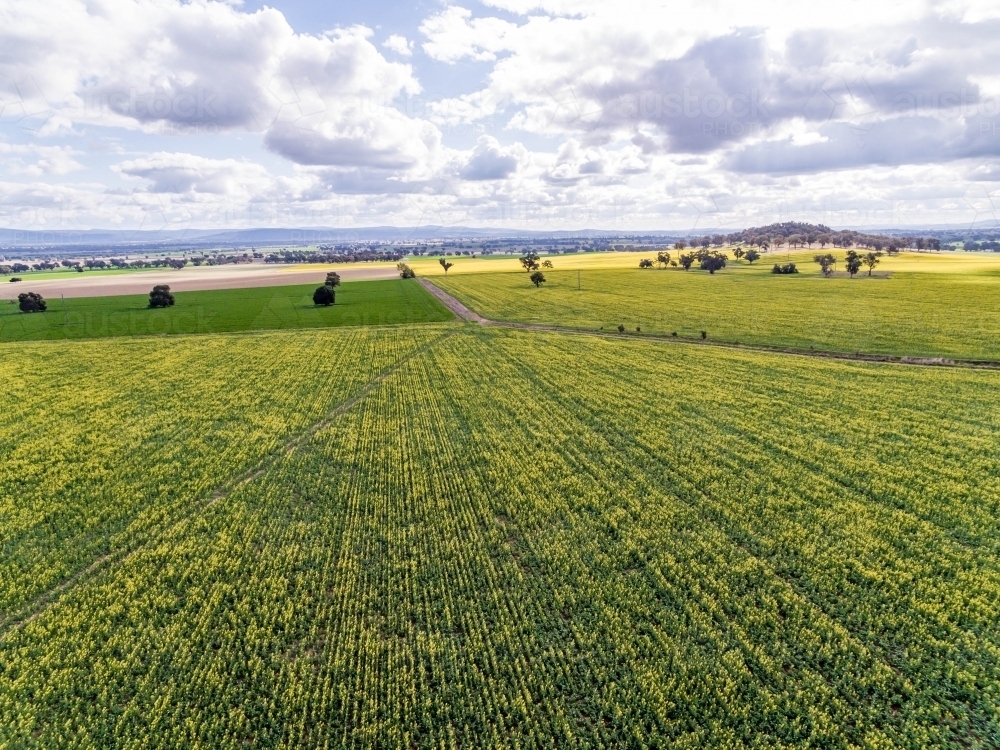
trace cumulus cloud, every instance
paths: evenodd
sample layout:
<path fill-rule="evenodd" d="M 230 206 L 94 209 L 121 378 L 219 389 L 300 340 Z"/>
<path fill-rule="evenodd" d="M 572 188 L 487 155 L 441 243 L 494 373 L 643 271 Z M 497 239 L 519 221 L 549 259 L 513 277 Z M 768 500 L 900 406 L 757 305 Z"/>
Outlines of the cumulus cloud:
<path fill-rule="evenodd" d="M 186 193 L 204 193 L 222 196 L 242 195 L 255 192 L 269 183 L 267 171 L 260 165 L 232 159 L 217 160 L 186 153 L 158 152 L 145 157 L 125 161 L 111 167 L 116 172 L 127 177 L 139 178 L 150 181 L 148 192 L 181 194 Z"/>
<path fill-rule="evenodd" d="M 0 123 L 12 133 L 0 146 L 0 212 L 51 206 L 81 222 L 209 221 L 245 206 L 272 206 L 267 222 L 332 226 L 342 222 L 516 223 L 526 228 L 739 226 L 764 220 L 778 204 L 787 215 L 835 224 L 924 221 L 935 212 L 991 204 L 1000 158 L 1000 53 L 993 41 L 1000 26 L 1000 12 L 987 0 L 885 3 L 849 0 L 834 4 L 717 2 L 664 4 L 650 0 L 485 0 L 480 5 L 442 4 L 406 37 L 396 33 L 379 42 L 366 26 L 347 26 L 321 34 L 298 34 L 275 8 L 247 12 L 240 3 L 205 0 L 58 0 L 32 4 L 0 1 Z M 226 143 L 221 153 L 245 158 L 207 158 L 187 153 L 186 134 Z M 79 173 L 89 158 L 114 179 L 110 184 L 51 184 Z M 121 157 L 96 157 L 101 134 L 114 134 Z M 260 165 L 259 147 L 291 163 L 271 174 Z M 420 75 L 435 83 L 433 96 L 422 89 Z"/>
<path fill-rule="evenodd" d="M 77 122 L 140 127 L 156 133 L 164 125 L 208 134 L 234 130 L 261 131 L 282 155 L 293 159 L 301 152 L 317 160 L 316 150 L 328 143 L 327 163 L 345 153 L 344 140 L 384 162 L 386 145 L 400 149 L 399 162 L 408 162 L 426 142 L 426 125 L 383 114 L 395 98 L 421 90 L 410 66 L 386 60 L 371 42 L 371 31 L 363 27 L 338 29 L 320 36 L 294 33 L 280 12 L 268 7 L 248 14 L 232 4 L 206 1 L 185 3 L 178 0 L 102 0 L 96 4 L 78 0 L 54 0 L 46 5 L 20 4 L 8 10 L 0 31 L 0 67 L 13 80 L 30 77 L 52 105 L 43 112 Z M 306 144 L 296 148 L 288 142 L 291 136 L 300 136 Z"/>
<path fill-rule="evenodd" d="M 429 40 L 421 47 L 433 59 L 452 63 L 466 57 L 481 61 L 495 60 L 498 53 L 511 49 L 518 28 L 516 24 L 495 18 L 485 18 L 473 19 L 471 11 L 458 6 L 452 6 L 439 13 L 430 17 L 421 25 L 420 30 Z"/>
<path fill-rule="evenodd" d="M 390 51 L 403 56 L 412 56 L 413 42 L 408 40 L 403 35 L 393 34 L 383 41 L 382 46 Z"/>
<path fill-rule="evenodd" d="M 489 136 L 480 136 L 477 145 L 461 168 L 459 173 L 462 179 L 475 181 L 504 179 L 512 175 L 518 168 L 519 160 L 525 153 L 525 149 L 519 144 L 511 148 L 503 148 L 495 137 Z"/>
<path fill-rule="evenodd" d="M 33 176 L 52 175 L 61 176 L 84 168 L 75 157 L 80 155 L 78 151 L 66 146 L 47 146 L 35 143 L 25 144 L 12 144 L 0 142 L 0 156 L 6 163 L 9 173 Z"/>
<path fill-rule="evenodd" d="M 604 146 L 628 139 L 646 154 L 718 154 L 732 169 L 806 173 L 874 164 L 924 163 L 980 155 L 1000 155 L 1000 138 L 994 137 L 1000 83 L 986 72 L 1000 67 L 1000 55 L 990 41 L 996 30 L 972 4 L 894 6 L 892 13 L 877 3 L 862 15 L 809 6 L 766 6 L 728 2 L 677 7 L 668 19 L 661 7 L 642 2 L 568 4 L 557 0 L 494 0 L 488 4 L 525 16 L 520 23 L 479 17 L 453 5 L 424 24 L 428 52 L 449 63 L 464 58 L 492 59 L 501 53 L 485 89 L 439 103 L 435 112 L 443 121 L 459 112 L 469 121 L 508 114 L 507 127 Z M 503 33 L 482 34 L 494 22 Z"/>

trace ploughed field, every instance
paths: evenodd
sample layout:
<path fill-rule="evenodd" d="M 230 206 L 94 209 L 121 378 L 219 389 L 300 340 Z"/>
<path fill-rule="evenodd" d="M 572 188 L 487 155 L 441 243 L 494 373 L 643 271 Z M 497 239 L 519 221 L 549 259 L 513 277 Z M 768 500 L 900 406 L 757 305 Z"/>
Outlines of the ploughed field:
<path fill-rule="evenodd" d="M 0 380 L 8 397 L 0 419 L 0 746 L 23 747 L 720 747 L 724 746 L 995 747 L 1000 741 L 1000 373 L 879 365 L 569 334 L 438 324 L 421 326 L 0 345 Z"/>
<path fill-rule="evenodd" d="M 572 260 L 554 258 L 555 270 L 542 269 L 547 281 L 537 290 L 523 272 L 462 274 L 434 278 L 434 282 L 488 319 L 611 331 L 622 325 L 633 335 L 639 327 L 642 333 L 697 338 L 705 331 L 709 340 L 756 345 L 905 356 L 1000 360 L 1000 271 L 992 266 L 962 271 L 962 259 L 930 257 L 921 260 L 934 271 L 894 270 L 896 266 L 912 269 L 920 267 L 913 258 L 885 258 L 875 273 L 890 276 L 822 277 L 815 265 L 796 257 L 802 273 L 794 275 L 771 275 L 771 257 L 752 265 L 731 260 L 727 268 L 711 276 L 707 271 L 671 269 L 560 270 Z"/>

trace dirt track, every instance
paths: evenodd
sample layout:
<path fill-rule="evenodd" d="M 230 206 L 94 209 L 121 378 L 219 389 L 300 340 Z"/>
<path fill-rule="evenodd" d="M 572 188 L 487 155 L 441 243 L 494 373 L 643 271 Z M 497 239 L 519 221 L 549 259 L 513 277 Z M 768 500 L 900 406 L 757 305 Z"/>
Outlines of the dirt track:
<path fill-rule="evenodd" d="M 15 299 L 20 292 L 34 291 L 47 298 L 110 296 L 148 293 L 155 284 L 169 284 L 172 291 L 189 291 L 290 285 L 312 283 L 322 283 L 328 270 L 336 270 L 344 281 L 396 278 L 398 272 L 393 266 L 382 266 L 339 268 L 333 267 L 298 271 L 295 266 L 253 264 L 241 265 L 189 267 L 177 270 L 152 270 L 103 275 L 85 273 L 70 277 L 48 279 L 43 275 L 22 274 L 23 282 L 0 284 L 0 300 Z"/>

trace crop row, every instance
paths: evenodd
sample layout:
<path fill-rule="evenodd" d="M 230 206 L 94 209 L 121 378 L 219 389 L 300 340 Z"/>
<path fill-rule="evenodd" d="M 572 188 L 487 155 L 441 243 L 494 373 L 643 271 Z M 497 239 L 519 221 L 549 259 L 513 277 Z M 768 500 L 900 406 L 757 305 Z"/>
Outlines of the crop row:
<path fill-rule="evenodd" d="M 996 375 L 822 362 L 723 351 L 492 329 L 459 332 L 406 362 L 379 387 L 219 503 L 178 523 L 0 640 L 0 745 L 156 747 L 161 746 L 491 747 L 994 746 L 998 743 L 1000 578 L 992 504 L 999 493 Z M 862 406 L 830 395 L 874 390 L 879 396 Z"/>
<path fill-rule="evenodd" d="M 1000 327 L 1000 315 L 994 302 L 998 292 L 998 278 L 993 274 L 896 273 L 890 278 L 825 278 L 814 276 L 774 276 L 768 270 L 744 267 L 720 274 L 651 270 L 545 271 L 546 283 L 537 290 L 523 273 L 461 274 L 434 281 L 486 318 L 596 330 L 614 331 L 620 324 L 630 333 L 670 335 L 699 338 L 704 330 L 709 340 L 760 345 L 881 354 L 1000 360 L 997 332 Z"/>
<path fill-rule="evenodd" d="M 436 335 L 439 329 L 427 328 L 403 332 L 386 329 L 125 341 L 99 341 L 58 346 L 47 344 L 3 345 L 0 357 L 0 379 L 5 397 L 0 431 L 0 620 L 104 555 L 124 549 L 247 471 L 296 433 L 312 423 L 383 370 Z"/>

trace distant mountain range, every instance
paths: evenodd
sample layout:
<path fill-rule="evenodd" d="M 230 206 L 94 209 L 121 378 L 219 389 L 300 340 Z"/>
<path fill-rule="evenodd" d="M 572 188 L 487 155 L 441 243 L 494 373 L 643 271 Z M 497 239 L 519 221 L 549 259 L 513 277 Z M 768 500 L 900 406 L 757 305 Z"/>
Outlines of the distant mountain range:
<path fill-rule="evenodd" d="M 235 230 L 197 229 L 153 231 L 133 230 L 59 230 L 43 231 L 0 229 L 0 246 L 10 247 L 113 244 L 118 245 L 181 245 L 185 244 L 208 245 L 270 245 L 286 243 L 292 245 L 387 241 L 411 241 L 468 238 L 565 237 L 686 236 L 684 232 L 631 232 L 596 230 L 560 231 L 552 232 L 482 228 L 429 226 L 413 227 L 382 226 L 378 227 L 348 228 L 317 227 L 305 228 L 264 228 Z"/>
<path fill-rule="evenodd" d="M 84 230 L 30 230 L 0 229 L 0 248 L 70 248 L 128 247 L 145 248 L 166 247 L 257 246 L 335 244 L 491 238 L 503 239 L 630 238 L 652 237 L 678 239 L 701 236 L 706 232 L 726 234 L 745 231 L 744 227 L 724 228 L 718 227 L 687 231 L 669 230 L 622 231 L 588 229 L 571 231 L 544 231 L 456 226 L 431 226 L 409 227 L 380 226 L 359 228 L 327 227 L 234 229 L 230 230 L 204 229 L 165 230 L 161 231 L 92 229 Z M 835 230 L 853 229 L 871 233 L 911 235 L 927 232 L 969 233 L 995 230 L 1000 235 L 1000 227 L 995 220 L 958 225 L 952 224 L 900 227 L 858 226 L 831 228 Z"/>

